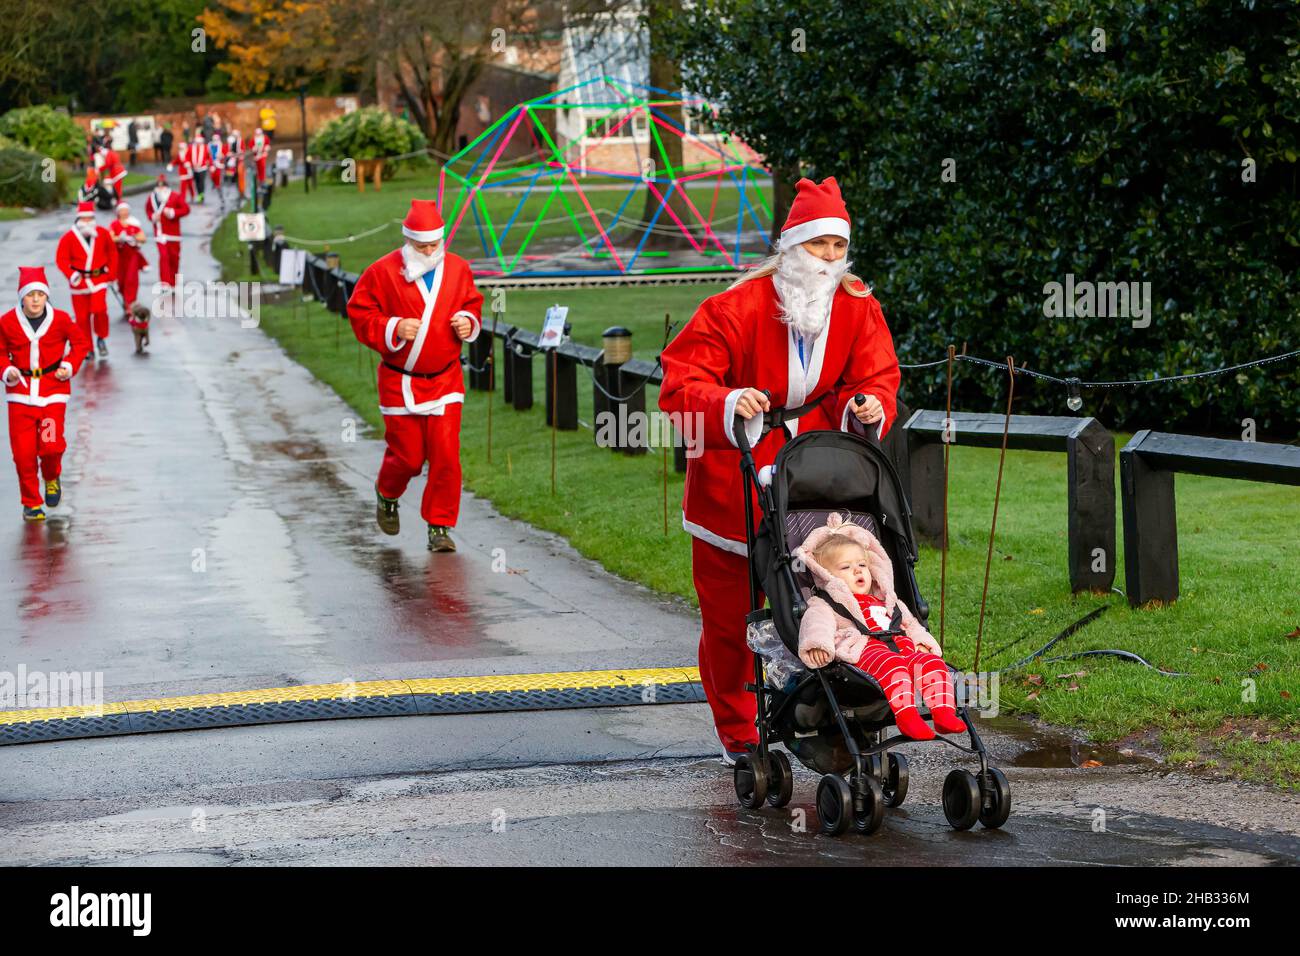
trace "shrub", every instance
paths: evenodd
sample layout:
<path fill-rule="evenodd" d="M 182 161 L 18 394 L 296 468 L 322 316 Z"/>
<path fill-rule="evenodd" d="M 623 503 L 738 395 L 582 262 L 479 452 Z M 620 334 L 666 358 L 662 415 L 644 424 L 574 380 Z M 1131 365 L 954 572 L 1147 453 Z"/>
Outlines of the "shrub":
<path fill-rule="evenodd" d="M 330 121 L 324 125 L 312 139 L 309 150 L 314 157 L 340 161 L 345 159 L 364 160 L 402 155 L 423 150 L 427 143 L 425 136 L 415 124 L 394 115 L 381 107 L 372 106 L 359 109 Z M 402 163 L 390 162 L 385 164 L 385 178 L 391 176 Z M 418 165 L 427 160 L 425 156 L 416 156 L 402 162 Z"/>
<path fill-rule="evenodd" d="M 67 184 L 66 173 L 61 164 L 50 162 L 48 157 L 0 138 L 0 206 L 23 206 L 41 209 L 52 208 L 62 202 Z"/>
<path fill-rule="evenodd" d="M 85 132 L 67 115 L 45 105 L 13 109 L 0 117 L 0 135 L 6 136 L 44 156 L 65 162 L 75 162 L 85 157 L 87 140 Z"/>
<path fill-rule="evenodd" d="M 818 178 L 836 175 L 854 215 L 854 268 L 876 288 L 905 363 L 941 358 L 949 342 L 997 360 L 1008 354 L 1035 369 L 1092 380 L 1128 380 L 1228 366 L 1300 346 L 1300 7 L 1287 0 L 1165 0 L 1140 5 L 1113 0 L 990 0 L 984 3 L 914 0 L 708 0 L 678 15 L 661 32 L 682 62 L 684 86 L 719 103 L 719 126 L 732 129 L 776 166 L 800 166 Z M 1240 433 L 1242 418 L 1254 418 L 1261 430 L 1293 435 L 1300 419 L 1300 362 L 1291 362 L 1172 385 L 1084 391 L 1085 409 L 1113 427 L 1179 427 Z M 1150 281 L 1153 299 L 1149 328 L 1135 328 L 1123 317 L 1054 318 L 1044 314 L 1045 286 L 1069 275 L 1095 282 Z M 1005 396 L 1005 375 L 959 365 L 957 407 L 996 408 Z M 1064 388 L 1023 378 L 1017 382 L 1018 411 L 1066 414 Z M 943 402 L 943 370 L 905 374 L 906 399 L 915 407 Z"/>

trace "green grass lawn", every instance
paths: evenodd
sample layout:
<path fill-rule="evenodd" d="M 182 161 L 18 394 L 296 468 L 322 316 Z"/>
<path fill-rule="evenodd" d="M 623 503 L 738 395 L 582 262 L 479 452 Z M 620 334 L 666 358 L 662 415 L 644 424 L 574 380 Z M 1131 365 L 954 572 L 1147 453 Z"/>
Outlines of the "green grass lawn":
<path fill-rule="evenodd" d="M 1111 648 L 1133 651 L 1164 669 L 1188 673 L 1171 678 L 1115 658 L 1091 658 L 1034 666 L 1001 676 L 1000 709 L 1080 729 L 1099 741 L 1129 740 L 1162 748 L 1170 760 L 1219 769 L 1249 779 L 1300 790 L 1300 635 L 1300 594 L 1293 579 L 1300 562 L 1296 533 L 1300 494 L 1295 488 L 1186 476 L 1177 478 L 1182 596 L 1173 606 L 1133 611 L 1120 595 L 1070 595 L 1066 567 L 1066 458 L 1049 453 L 1009 452 L 1007 461 L 983 642 L 982 670 L 1009 666 L 1101 603 L 1110 607 L 1102 617 L 1052 650 L 1052 655 Z M 558 434 L 557 489 L 551 491 L 551 438 L 543 420 L 544 378 L 540 359 L 535 359 L 535 408 L 522 414 L 504 405 L 500 395 L 469 392 L 464 414 L 462 455 L 466 485 L 504 513 L 557 533 L 614 573 L 692 602 L 688 538 L 680 528 L 681 477 L 668 468 L 666 533 L 662 454 L 628 457 L 595 447 L 590 429 Z M 956 448 L 952 451 L 951 526 L 945 642 L 947 658 L 963 668 L 972 664 L 997 462 L 995 450 Z M 663 312 L 682 319 L 721 284 L 641 288 L 510 291 L 506 305 L 506 320 L 539 329 L 544 308 L 556 301 L 570 305 L 575 339 L 597 345 L 602 328 L 619 323 L 633 329 L 639 355 L 653 358 L 662 340 Z M 263 306 L 263 326 L 290 354 L 338 392 L 366 420 L 378 428 L 372 354 L 359 348 L 344 321 L 314 304 Z M 940 554 L 923 547 L 917 576 L 932 607 L 931 628 L 938 634 Z M 245 263 L 228 221 L 214 242 L 232 274 Z M 591 423 L 591 386 L 579 370 L 580 418 Z M 492 462 L 487 461 L 487 405 L 492 397 Z M 307 212 L 285 201 L 282 213 L 310 222 Z M 373 253 L 385 252 L 397 239 L 389 236 Z M 654 409 L 658 391 L 649 388 L 647 406 Z M 344 263 L 358 269 L 364 258 Z"/>

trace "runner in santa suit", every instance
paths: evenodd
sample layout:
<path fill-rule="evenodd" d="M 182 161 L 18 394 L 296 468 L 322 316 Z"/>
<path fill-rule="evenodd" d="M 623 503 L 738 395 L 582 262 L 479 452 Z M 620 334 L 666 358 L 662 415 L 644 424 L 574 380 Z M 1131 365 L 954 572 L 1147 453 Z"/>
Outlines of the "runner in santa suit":
<path fill-rule="evenodd" d="M 193 172 L 188 156 L 189 151 L 187 145 L 181 144 L 176 147 L 176 151 L 173 160 L 166 168 L 167 172 L 175 171 L 178 176 L 182 199 L 188 204 L 189 199 L 194 195 Z"/>
<path fill-rule="evenodd" d="M 167 291 L 174 287 L 180 263 L 181 225 L 180 220 L 189 213 L 189 206 L 179 192 L 169 188 L 165 174 L 160 174 L 155 188 L 148 196 L 145 206 L 145 217 L 153 226 L 155 240 L 158 250 L 160 284 Z"/>
<path fill-rule="evenodd" d="M 377 521 L 382 531 L 393 536 L 399 532 L 398 499 L 428 461 L 429 471 L 420 513 L 428 525 L 428 548 L 434 551 L 455 551 L 450 531 L 457 522 L 461 492 L 459 437 L 464 388 L 460 359 L 462 342 L 473 342 L 480 333 L 482 296 L 475 286 L 468 263 L 445 250 L 443 222 L 434 200 L 413 200 L 402 229 L 407 242 L 368 267 L 359 279 L 346 308 L 357 339 L 379 353 L 378 386 L 380 410 L 384 417 L 386 449 L 376 483 Z"/>
<path fill-rule="evenodd" d="M 682 525 L 692 536 L 693 578 L 701 609 L 700 673 L 727 763 L 757 743 L 755 697 L 743 687 L 753 676 L 753 657 L 746 644 L 746 615 L 750 613 L 740 458 L 732 428 L 735 415 L 743 418 L 758 469 L 771 465 L 787 438 L 812 429 L 871 430 L 879 437 L 893 424 L 899 368 L 880 305 L 861 281 L 846 271 L 850 219 L 834 178 L 820 183 L 801 179 L 774 257 L 719 294 L 705 300 L 685 328 L 662 353 L 664 376 L 659 402 L 661 409 L 684 417 L 683 435 L 695 436 L 688 453 Z M 853 400 L 860 392 L 868 397 L 862 406 Z"/>
<path fill-rule="evenodd" d="M 117 218 L 110 224 L 109 229 L 118 253 L 118 283 L 127 319 L 131 317 L 131 307 L 136 301 L 140 271 L 148 266 L 142 250 L 146 240 L 146 234 L 139 220 L 130 215 L 130 205 L 121 201 L 116 208 Z"/>
<path fill-rule="evenodd" d="M 95 223 L 93 203 L 79 202 L 75 225 L 60 238 L 56 251 L 56 265 L 69 282 L 76 321 L 84 327 L 88 337 L 93 333 L 97 341 L 99 357 L 107 357 L 107 338 L 109 334 L 107 303 L 107 290 L 117 276 L 117 250 L 109 231 Z"/>
<path fill-rule="evenodd" d="M 222 174 L 224 162 L 224 142 L 218 130 L 211 138 L 208 143 L 209 161 L 209 170 L 211 181 L 218 198 L 222 199 L 221 192 Z"/>
<path fill-rule="evenodd" d="M 127 173 L 115 151 L 103 146 L 96 155 L 95 165 L 104 186 L 113 191 L 115 198 L 120 201 L 122 194 L 122 182 Z"/>
<path fill-rule="evenodd" d="M 190 165 L 194 185 L 199 203 L 204 203 L 208 168 L 210 163 L 210 156 L 206 142 L 202 133 L 197 133 L 193 142 L 188 149 L 187 159 Z"/>
<path fill-rule="evenodd" d="M 262 129 L 259 128 L 255 130 L 253 138 L 250 144 L 250 152 L 255 163 L 256 177 L 256 182 L 259 187 L 265 184 L 267 160 L 269 156 L 270 142 Z"/>
<path fill-rule="evenodd" d="M 49 288 L 43 268 L 19 267 L 19 305 L 0 316 L 0 381 L 5 386 L 10 439 L 25 521 L 45 520 L 44 506 L 56 507 L 61 499 L 61 459 L 66 447 L 64 428 L 66 405 L 70 396 L 70 381 L 90 351 L 90 337 L 66 311 L 54 309 L 48 300 Z"/>

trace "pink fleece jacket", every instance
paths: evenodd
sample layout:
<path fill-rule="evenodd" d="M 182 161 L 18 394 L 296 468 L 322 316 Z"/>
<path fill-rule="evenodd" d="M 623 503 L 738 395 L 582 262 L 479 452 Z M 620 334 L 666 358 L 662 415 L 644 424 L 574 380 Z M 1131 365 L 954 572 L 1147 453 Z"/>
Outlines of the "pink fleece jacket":
<path fill-rule="evenodd" d="M 921 649 L 920 638 L 934 641 L 928 631 L 897 596 L 894 590 L 892 564 L 881 543 L 867 530 L 832 512 L 826 525 L 813 531 L 792 555 L 802 562 L 817 584 L 835 599 L 859 621 L 866 624 L 860 608 L 848 585 L 818 564 L 811 555 L 829 536 L 842 535 L 862 546 L 867 553 L 871 582 L 871 593 L 885 602 L 885 610 L 892 617 L 895 606 L 901 609 L 901 626 L 908 637 Z M 819 597 L 812 596 L 801 622 L 799 638 L 799 657 L 811 668 L 808 652 L 814 649 L 824 649 L 838 659 L 856 664 L 870 639 L 855 627 L 852 622 Z"/>

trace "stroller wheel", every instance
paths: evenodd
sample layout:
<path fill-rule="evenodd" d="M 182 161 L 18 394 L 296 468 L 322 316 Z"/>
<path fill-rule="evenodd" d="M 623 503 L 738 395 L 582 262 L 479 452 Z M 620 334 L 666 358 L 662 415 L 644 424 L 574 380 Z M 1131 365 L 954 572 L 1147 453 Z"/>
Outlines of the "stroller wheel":
<path fill-rule="evenodd" d="M 888 770 L 883 787 L 884 804 L 889 807 L 897 807 L 903 803 L 907 794 L 909 781 L 908 762 L 904 755 L 891 753 L 888 756 Z"/>
<path fill-rule="evenodd" d="M 853 806 L 852 793 L 847 782 L 839 774 L 829 774 L 822 777 L 817 787 L 817 807 L 821 830 L 825 835 L 838 836 L 846 832 L 853 818 Z"/>
<path fill-rule="evenodd" d="M 1011 794 L 1008 780 L 1000 770 L 991 767 L 981 780 L 984 800 L 984 805 L 979 815 L 979 821 L 984 827 L 992 829 L 1001 827 L 1007 821 L 1011 807 Z"/>
<path fill-rule="evenodd" d="M 945 780 L 942 793 L 943 809 L 948 822 L 955 830 L 966 830 L 972 827 L 979 817 L 981 810 L 981 796 L 978 783 L 974 775 L 964 769 L 953 769 Z"/>
<path fill-rule="evenodd" d="M 791 801 L 793 790 L 793 777 L 789 759 L 783 751 L 771 750 L 769 754 L 768 774 L 769 780 L 767 799 L 767 803 L 774 808 L 780 808 L 785 806 Z"/>
<path fill-rule="evenodd" d="M 762 806 L 768 794 L 768 768 L 761 762 L 755 761 L 753 753 L 737 757 L 733 772 L 734 787 L 740 804 L 747 809 L 755 809 Z"/>
<path fill-rule="evenodd" d="M 885 804 L 885 799 L 880 782 L 874 776 L 864 775 L 858 782 L 861 787 L 863 807 L 860 813 L 855 809 L 853 815 L 853 825 L 856 832 L 863 835 L 869 835 L 879 829 L 883 821 Z"/>

